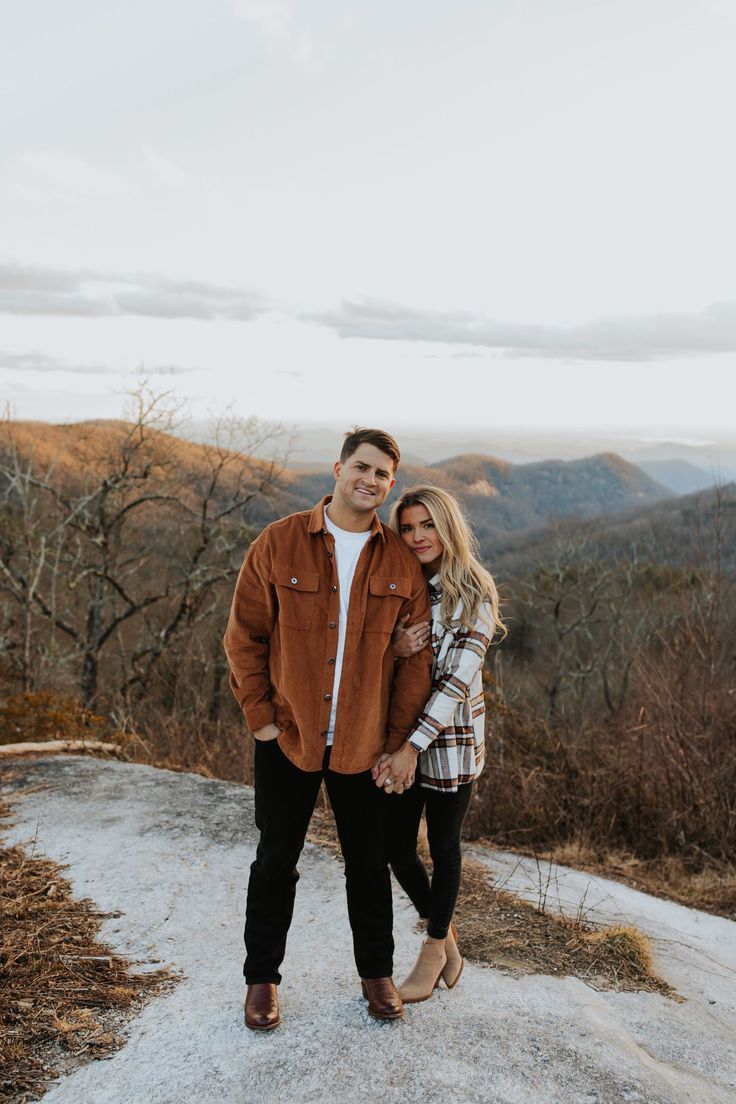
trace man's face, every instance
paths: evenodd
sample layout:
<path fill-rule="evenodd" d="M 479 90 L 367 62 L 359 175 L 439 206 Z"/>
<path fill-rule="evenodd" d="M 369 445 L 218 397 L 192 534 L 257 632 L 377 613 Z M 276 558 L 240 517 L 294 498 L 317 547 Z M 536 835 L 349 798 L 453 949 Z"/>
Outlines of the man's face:
<path fill-rule="evenodd" d="M 336 481 L 335 496 L 351 509 L 357 512 L 373 511 L 384 502 L 395 482 L 393 462 L 389 456 L 371 444 L 363 443 L 344 463 L 338 462 L 333 466 Z"/>

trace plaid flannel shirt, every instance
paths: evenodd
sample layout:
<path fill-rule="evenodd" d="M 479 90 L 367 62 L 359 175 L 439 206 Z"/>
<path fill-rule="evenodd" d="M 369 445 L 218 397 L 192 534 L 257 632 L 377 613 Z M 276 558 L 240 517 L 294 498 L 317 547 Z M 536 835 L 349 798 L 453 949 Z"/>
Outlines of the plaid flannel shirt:
<path fill-rule="evenodd" d="M 492 618 L 489 603 L 481 605 L 473 630 L 469 630 L 460 623 L 460 606 L 456 608 L 449 630 L 440 621 L 441 590 L 438 574 L 428 584 L 432 610 L 432 644 L 433 648 L 432 693 L 409 738 L 409 742 L 420 751 L 418 768 L 422 787 L 445 792 L 456 792 L 459 785 L 471 782 L 482 772 L 485 754 L 485 708 L 482 683 L 482 669 L 485 655 L 491 641 Z"/>

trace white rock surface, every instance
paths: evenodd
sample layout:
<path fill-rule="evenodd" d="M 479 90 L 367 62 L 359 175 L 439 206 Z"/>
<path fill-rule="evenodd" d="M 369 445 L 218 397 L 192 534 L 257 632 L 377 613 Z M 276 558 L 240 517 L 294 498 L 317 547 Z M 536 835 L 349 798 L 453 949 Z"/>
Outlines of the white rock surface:
<path fill-rule="evenodd" d="M 236 785 L 140 766 L 63 756 L 16 763 L 14 825 L 5 836 L 64 864 L 75 892 L 122 916 L 105 922 L 102 937 L 141 965 L 164 963 L 186 975 L 175 991 L 154 1000 L 128 1027 L 127 1044 L 109 1060 L 93 1062 L 58 1081 L 44 1097 L 46 1104 L 358 1104 L 374 1100 L 393 1104 L 607 1104 L 733 1104 L 736 1099 L 734 984 L 736 924 L 688 910 L 576 872 L 556 872 L 562 903 L 574 912 L 583 882 L 595 885 L 597 918 L 619 914 L 655 936 L 663 973 L 688 1000 L 683 1004 L 647 993 L 599 993 L 575 978 L 518 977 L 467 965 L 460 985 L 406 1011 L 404 1021 L 383 1024 L 368 1017 L 353 965 L 340 863 L 314 846 L 305 849 L 281 991 L 283 1024 L 267 1034 L 248 1033 L 242 1025 L 241 931 L 245 884 L 255 845 L 251 792 Z M 409 968 L 417 945 L 411 910 L 396 896 L 397 976 Z M 514 857 L 493 853 L 492 864 L 512 888 L 534 894 L 538 878 Z"/>

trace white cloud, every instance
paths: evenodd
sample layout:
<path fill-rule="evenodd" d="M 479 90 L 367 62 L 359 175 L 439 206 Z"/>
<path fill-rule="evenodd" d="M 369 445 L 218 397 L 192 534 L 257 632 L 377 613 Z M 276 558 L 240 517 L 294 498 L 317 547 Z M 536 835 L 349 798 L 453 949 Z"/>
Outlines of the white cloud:
<path fill-rule="evenodd" d="M 69 373 L 87 375 L 101 375 L 120 376 L 122 370 L 118 367 L 68 362 L 35 350 L 13 351 L 0 350 L 0 369 L 17 373 Z M 144 375 L 177 375 L 186 374 L 196 369 L 174 365 L 158 365 L 145 368 Z"/>
<path fill-rule="evenodd" d="M 264 314 L 270 307 L 265 297 L 255 292 L 197 281 L 177 280 L 152 274 L 124 274 L 86 269 L 73 271 L 10 262 L 0 265 L 0 313 L 22 315 L 54 315 L 84 317 L 103 317 L 127 315 L 168 318 L 224 319 L 250 321 Z"/>
<path fill-rule="evenodd" d="M 718 354 L 736 352 L 736 303 L 714 304 L 698 314 L 666 313 L 636 316 L 614 316 L 566 327 L 534 324 L 501 323 L 482 315 L 458 311 L 423 311 L 379 300 L 366 299 L 361 301 L 344 300 L 338 310 L 304 315 L 305 320 L 316 322 L 333 329 L 341 338 L 357 338 L 466 345 L 512 355 L 581 360 L 651 361 L 669 357 Z"/>

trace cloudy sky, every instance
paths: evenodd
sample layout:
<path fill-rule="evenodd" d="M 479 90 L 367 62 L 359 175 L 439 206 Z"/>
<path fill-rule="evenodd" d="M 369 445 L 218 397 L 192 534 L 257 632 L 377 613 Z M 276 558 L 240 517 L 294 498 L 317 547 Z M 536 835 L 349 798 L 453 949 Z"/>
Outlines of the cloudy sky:
<path fill-rule="evenodd" d="M 732 136 L 736 81 L 736 4 L 728 0 L 154 0 L 29 0 L 5 8 L 0 49 L 0 382 L 16 416 L 58 420 L 117 415 L 137 370 L 189 400 L 193 415 L 224 409 L 271 418 L 457 427 L 600 428 L 718 433 L 733 431 L 736 402 L 736 161 Z"/>

